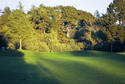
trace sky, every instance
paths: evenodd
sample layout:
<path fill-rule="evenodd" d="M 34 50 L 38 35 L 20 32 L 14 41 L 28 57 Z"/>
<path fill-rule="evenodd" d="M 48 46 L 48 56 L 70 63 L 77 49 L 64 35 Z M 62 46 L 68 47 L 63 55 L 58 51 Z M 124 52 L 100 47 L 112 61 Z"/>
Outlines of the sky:
<path fill-rule="evenodd" d="M 23 7 L 23 8 L 25 11 L 25 12 L 31 9 L 31 8 L 34 4 L 37 8 L 40 4 L 42 4 L 46 6 L 52 6 L 52 7 L 60 5 L 67 6 L 72 6 L 80 10 L 83 10 L 91 13 L 94 14 L 95 10 L 98 10 L 100 14 L 104 13 L 102 14 L 106 13 L 106 10 L 108 6 L 113 0 L 0 0 L 0 9 L 2 9 L 2 10 L 7 6 L 11 8 L 12 10 L 18 8 L 19 8 L 19 1 L 22 3 Z"/>

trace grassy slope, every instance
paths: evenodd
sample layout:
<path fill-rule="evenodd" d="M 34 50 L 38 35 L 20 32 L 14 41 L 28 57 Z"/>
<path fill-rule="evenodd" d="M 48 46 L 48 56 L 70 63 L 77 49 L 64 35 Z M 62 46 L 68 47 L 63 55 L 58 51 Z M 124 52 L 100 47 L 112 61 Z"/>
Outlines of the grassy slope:
<path fill-rule="evenodd" d="M 83 52 L 77 51 L 78 52 L 73 52 L 47 53 L 36 52 L 28 51 L 21 51 L 24 53 L 18 52 L 13 51 L 15 52 L 10 51 L 12 52 L 8 52 L 4 53 L 0 52 L 0 84 L 118 84 L 122 83 L 121 84 L 125 83 L 125 54 L 123 53 L 110 53 L 95 51 L 87 51 Z"/>

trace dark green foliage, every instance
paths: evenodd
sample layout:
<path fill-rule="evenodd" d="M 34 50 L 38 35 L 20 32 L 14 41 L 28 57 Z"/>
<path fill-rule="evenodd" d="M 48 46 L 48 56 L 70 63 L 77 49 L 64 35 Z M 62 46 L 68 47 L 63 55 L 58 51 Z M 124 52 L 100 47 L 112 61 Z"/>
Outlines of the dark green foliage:
<path fill-rule="evenodd" d="M 79 27 L 79 25 L 83 27 L 82 24 L 85 25 L 90 25 L 94 22 L 90 22 L 95 20 L 94 19 L 95 18 L 92 15 L 83 11 L 77 10 L 75 8 L 67 6 L 68 7 L 63 7 L 61 6 L 53 8 L 46 7 L 42 5 L 38 8 L 33 7 L 31 11 L 29 11 L 28 15 L 30 19 L 34 26 L 33 26 L 36 31 L 37 31 L 36 33 L 42 36 L 41 42 L 45 42 L 51 51 L 64 51 L 79 50 L 84 48 L 84 44 L 81 42 L 76 43 L 74 39 L 71 38 L 74 38 L 75 33 Z M 88 22 L 85 23 L 81 22 L 83 21 L 87 21 Z M 88 17 L 83 16 L 83 15 L 87 15 Z M 91 20 L 91 21 L 89 21 L 88 20 L 88 19 Z M 82 46 L 79 46 L 80 45 Z"/>
<path fill-rule="evenodd" d="M 6 28 L 3 26 L 6 26 L 9 20 L 8 17 L 9 17 L 11 12 L 9 8 L 10 7 L 6 7 L 4 10 L 3 14 L 0 16 L 0 48 L 3 47 L 7 47 L 8 43 L 6 40 L 6 38 L 4 36 Z"/>
<path fill-rule="evenodd" d="M 8 45 L 7 48 L 10 49 L 18 49 L 20 45 L 20 48 L 26 48 L 25 45 L 25 41 L 29 40 L 30 42 L 29 38 L 30 40 L 33 34 L 33 30 L 32 26 L 30 22 L 24 13 L 22 9 L 18 9 L 20 10 L 15 10 L 12 12 L 10 14 L 7 18 L 8 22 L 6 22 L 6 24 L 1 26 L 1 29 L 3 30 L 0 31 L 2 35 L 5 39 L 6 40 Z M 4 16 L 6 15 L 6 11 L 5 14 L 2 15 Z"/>
<path fill-rule="evenodd" d="M 7 46 L 9 47 L 14 46 L 14 50 L 15 48 L 19 48 L 19 41 L 22 40 L 22 47 L 26 48 L 25 47 L 23 44 L 23 42 L 25 42 L 27 40 L 31 39 L 31 38 L 33 34 L 33 30 L 32 25 L 31 26 L 29 19 L 28 21 L 28 17 L 27 19 L 26 16 L 23 12 L 22 10 L 15 10 L 14 13 L 13 11 L 9 17 L 9 21 L 6 27 L 7 27 L 5 34 L 6 39 L 9 41 L 10 45 Z"/>
<path fill-rule="evenodd" d="M 95 17 L 91 14 L 81 10 L 77 10 L 76 8 L 69 6 L 45 7 L 43 4 L 38 7 L 33 6 L 31 10 L 26 14 L 24 12 L 22 6 L 20 2 L 20 9 L 18 9 L 11 11 L 7 6 L 4 11 L 4 12 L 0 17 L 0 47 L 4 46 L 9 49 L 27 49 L 31 50 L 47 52 L 52 51 L 50 52 L 63 51 L 83 50 L 86 49 L 95 49 L 111 51 L 124 51 L 125 39 L 125 21 L 124 10 L 125 4 L 124 0 L 115 0 L 111 3 L 107 9 L 107 14 L 103 14 L 101 17 L 98 11 L 95 12 L 96 17 Z"/>
<path fill-rule="evenodd" d="M 124 49 L 125 43 L 125 15 L 124 17 L 125 11 L 125 1 L 123 0 L 114 0 L 113 3 L 111 3 L 107 9 L 107 14 L 103 15 L 100 19 L 100 24 L 104 27 L 100 30 L 103 32 L 104 36 L 102 36 L 103 43 L 103 47 L 105 50 L 112 51 L 124 51 L 125 47 Z"/>

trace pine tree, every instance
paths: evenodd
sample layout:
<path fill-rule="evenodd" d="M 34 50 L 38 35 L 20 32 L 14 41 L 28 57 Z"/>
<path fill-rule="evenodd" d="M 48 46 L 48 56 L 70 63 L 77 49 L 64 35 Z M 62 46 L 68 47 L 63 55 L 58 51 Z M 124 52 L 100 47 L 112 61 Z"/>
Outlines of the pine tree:
<path fill-rule="evenodd" d="M 122 45 L 125 45 L 125 1 L 123 0 L 113 0 L 113 1 L 109 6 L 107 9 L 107 14 L 103 15 L 101 19 L 101 24 L 104 25 L 102 26 L 106 28 L 106 31 L 103 31 L 103 32 L 105 35 L 107 39 L 107 44 L 111 44 L 110 46 L 111 50 L 110 48 L 111 52 L 113 48 L 114 50 L 115 51 L 124 51 L 124 47 L 123 49 Z M 120 50 L 117 49 L 120 47 L 121 47 Z M 122 33 L 121 31 L 122 29 Z M 117 46 L 118 45 L 120 46 Z"/>
<path fill-rule="evenodd" d="M 21 7 L 19 10 L 16 10 L 11 13 L 8 19 L 9 19 L 9 22 L 7 24 L 7 31 L 5 32 L 5 36 L 9 42 L 15 46 L 17 48 L 22 49 L 23 45 L 24 42 L 22 41 L 24 41 L 32 36 L 33 32 L 32 24 L 31 24 L 26 15 L 23 11 Z M 17 45 L 19 46 L 16 46 Z"/>

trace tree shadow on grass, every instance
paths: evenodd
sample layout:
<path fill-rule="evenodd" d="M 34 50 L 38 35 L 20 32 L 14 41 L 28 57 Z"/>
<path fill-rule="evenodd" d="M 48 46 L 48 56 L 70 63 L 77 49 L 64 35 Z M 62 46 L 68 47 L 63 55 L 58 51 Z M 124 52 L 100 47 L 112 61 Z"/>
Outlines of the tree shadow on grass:
<path fill-rule="evenodd" d="M 60 82 L 53 77 L 45 74 L 47 73 L 51 75 L 51 72 L 46 68 L 41 65 L 43 64 L 38 65 L 40 64 L 35 65 L 26 63 L 24 57 L 24 53 L 23 53 L 19 51 L 10 50 L 8 51 L 0 52 L 0 84 L 60 84 Z M 30 59 L 30 58 L 31 57 L 27 58 Z"/>
<path fill-rule="evenodd" d="M 24 56 L 24 53 L 21 52 L 17 50 L 6 50 L 4 51 L 0 51 L 0 56 L 3 57 L 7 56 L 8 57 L 20 57 Z"/>
<path fill-rule="evenodd" d="M 61 59 L 61 60 L 62 61 L 57 61 L 61 58 L 55 60 L 55 59 L 42 58 L 41 61 L 45 63 L 50 66 L 52 67 L 47 67 L 51 69 L 50 70 L 57 75 L 59 80 L 64 84 L 120 84 L 121 81 L 122 83 L 122 79 L 118 79 L 118 77 L 105 72 L 100 70 L 93 66 L 93 67 L 87 65 L 87 64 L 76 61 L 72 60 L 74 59 L 69 60 L 68 58 L 66 59 Z M 59 72 L 61 73 L 58 73 Z"/>
<path fill-rule="evenodd" d="M 76 56 L 87 57 L 99 57 L 107 59 L 109 59 L 117 61 L 125 62 L 125 55 L 117 53 L 111 52 L 95 51 L 93 50 L 94 51 L 89 50 L 91 51 L 75 51 L 69 52 L 72 56 Z"/>

